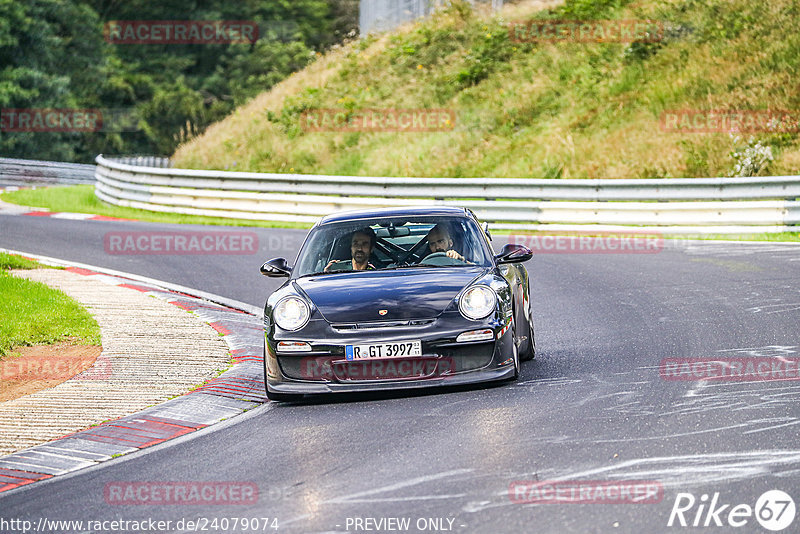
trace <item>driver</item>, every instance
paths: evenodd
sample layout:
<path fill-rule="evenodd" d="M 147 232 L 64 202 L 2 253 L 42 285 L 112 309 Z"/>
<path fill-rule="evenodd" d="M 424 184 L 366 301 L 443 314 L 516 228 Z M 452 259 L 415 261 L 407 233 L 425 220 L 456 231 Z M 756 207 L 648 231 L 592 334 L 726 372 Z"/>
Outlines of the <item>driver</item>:
<path fill-rule="evenodd" d="M 372 228 L 367 227 L 356 231 L 352 234 L 351 241 L 351 260 L 333 260 L 325 267 L 324 272 L 343 271 L 349 271 L 372 270 L 376 268 L 368 261 L 376 242 L 376 235 Z"/>
<path fill-rule="evenodd" d="M 431 254 L 439 253 L 443 253 L 450 258 L 462 261 L 466 261 L 465 257 L 453 249 L 454 242 L 446 226 L 438 224 L 429 231 L 427 236 L 428 244 Z"/>

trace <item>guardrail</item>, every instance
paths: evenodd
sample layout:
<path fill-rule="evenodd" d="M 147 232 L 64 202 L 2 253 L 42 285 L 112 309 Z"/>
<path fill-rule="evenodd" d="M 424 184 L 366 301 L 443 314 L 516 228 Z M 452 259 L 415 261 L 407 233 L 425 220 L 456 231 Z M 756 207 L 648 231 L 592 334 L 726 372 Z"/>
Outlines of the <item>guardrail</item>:
<path fill-rule="evenodd" d="M 563 231 L 630 231 L 634 229 L 679 234 L 780 232 L 800 229 L 800 204 L 800 177 L 778 177 L 620 180 L 353 177 L 190 170 L 134 165 L 100 155 L 97 159 L 96 194 L 102 200 L 113 204 L 157 211 L 242 219 L 305 222 L 313 222 L 323 215 L 339 210 L 412 205 L 450 205 L 468 207 L 482 220 L 491 222 L 494 228 Z"/>
<path fill-rule="evenodd" d="M 95 182 L 95 166 L 87 164 L 77 164 L 47 161 L 27 160 L 7 158 L 0 158 L 0 184 L 4 186 L 11 186 L 26 187 L 36 185 L 52 185 L 61 184 L 65 185 L 84 184 L 90 184 Z"/>
<path fill-rule="evenodd" d="M 161 156 L 145 155 L 129 155 L 127 156 L 122 156 L 113 158 L 113 161 L 129 165 L 146 167 L 167 168 L 171 167 L 170 158 Z"/>

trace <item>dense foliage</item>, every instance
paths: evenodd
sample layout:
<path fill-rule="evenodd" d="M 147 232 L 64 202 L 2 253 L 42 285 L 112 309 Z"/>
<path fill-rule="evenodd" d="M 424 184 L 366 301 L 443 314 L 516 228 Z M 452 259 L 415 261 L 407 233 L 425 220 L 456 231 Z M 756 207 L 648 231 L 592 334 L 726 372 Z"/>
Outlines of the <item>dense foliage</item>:
<path fill-rule="evenodd" d="M 239 2 L 182 0 L 155 2 L 148 0 L 0 0 L 0 109 L 89 109 L 110 110 L 127 121 L 110 123 L 101 132 L 0 132 L 0 156 L 89 162 L 97 153 L 171 153 L 178 143 L 205 130 L 207 125 L 224 117 L 236 107 L 311 62 L 317 54 L 345 38 L 357 25 L 357 0 L 244 0 Z M 260 38 L 254 43 L 218 44 L 113 44 L 103 32 L 108 22 L 135 20 L 252 21 L 258 25 Z"/>

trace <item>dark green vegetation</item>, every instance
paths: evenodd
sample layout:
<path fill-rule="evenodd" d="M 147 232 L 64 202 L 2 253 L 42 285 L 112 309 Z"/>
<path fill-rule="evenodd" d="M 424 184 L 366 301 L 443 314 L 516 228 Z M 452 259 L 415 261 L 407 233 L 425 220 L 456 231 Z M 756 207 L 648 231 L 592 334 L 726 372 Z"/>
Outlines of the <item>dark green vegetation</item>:
<path fill-rule="evenodd" d="M 163 2 L 143 0 L 0 0 L 0 109 L 96 109 L 121 111 L 131 131 L 81 132 L 1 132 L 0 156 L 90 162 L 97 153 L 126 154 L 143 153 L 169 154 L 182 141 L 203 131 L 210 123 L 219 120 L 253 96 L 310 63 L 318 53 L 343 40 L 357 24 L 357 0 L 254 0 L 245 2 L 174 0 Z M 155 21 L 174 20 L 216 21 L 221 20 L 253 21 L 260 27 L 260 39 L 254 44 L 110 44 L 103 33 L 108 21 Z"/>

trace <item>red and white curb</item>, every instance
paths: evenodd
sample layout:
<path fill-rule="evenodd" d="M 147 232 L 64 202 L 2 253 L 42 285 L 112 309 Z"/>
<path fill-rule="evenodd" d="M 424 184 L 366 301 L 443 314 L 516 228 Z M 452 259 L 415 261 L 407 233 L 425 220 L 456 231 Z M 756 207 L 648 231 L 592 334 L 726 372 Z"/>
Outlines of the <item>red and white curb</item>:
<path fill-rule="evenodd" d="M 234 365 L 226 372 L 193 391 L 154 407 L 0 458 L 0 492 L 12 490 L 32 483 L 100 464 L 113 458 L 189 434 L 245 412 L 266 402 L 263 378 L 263 329 L 260 311 L 252 306 L 166 283 L 129 274 L 21 252 L 0 250 L 17 254 L 51 265 L 67 266 L 66 270 L 96 279 L 104 283 L 130 288 L 156 297 L 197 315 L 221 334 L 228 345 Z"/>
<path fill-rule="evenodd" d="M 107 221 L 137 221 L 134 219 L 130 219 L 113 217 L 82 213 L 54 212 L 38 210 L 23 212 L 18 214 L 23 216 L 48 217 L 57 219 L 80 220 Z"/>
<path fill-rule="evenodd" d="M 59 212 L 54 212 L 47 209 L 31 207 L 8 203 L 0 200 L 0 214 L 37 217 L 42 217 L 69 220 L 111 221 L 131 221 L 138 222 L 138 219 L 122 218 L 85 213 Z M 0 187 L 0 193 L 14 191 L 19 188 L 9 187 L 4 188 Z"/>

